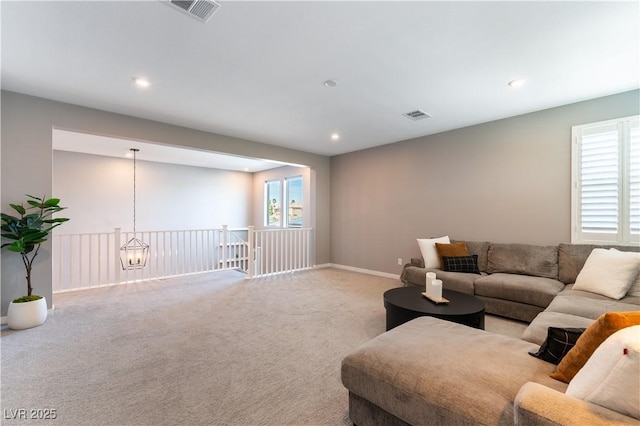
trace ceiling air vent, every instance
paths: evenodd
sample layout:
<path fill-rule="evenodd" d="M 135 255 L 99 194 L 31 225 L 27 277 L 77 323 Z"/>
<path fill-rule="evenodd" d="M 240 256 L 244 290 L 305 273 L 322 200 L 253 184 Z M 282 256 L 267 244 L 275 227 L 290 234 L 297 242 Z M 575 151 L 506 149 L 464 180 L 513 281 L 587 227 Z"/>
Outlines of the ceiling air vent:
<path fill-rule="evenodd" d="M 220 4 L 210 0 L 169 0 L 168 4 L 169 4 L 179 9 L 185 13 L 203 22 L 207 22 L 211 17 L 219 8 Z"/>
<path fill-rule="evenodd" d="M 419 109 L 417 110 L 402 114 L 412 120 L 417 120 L 425 118 L 429 118 L 432 116 L 431 115 Z"/>

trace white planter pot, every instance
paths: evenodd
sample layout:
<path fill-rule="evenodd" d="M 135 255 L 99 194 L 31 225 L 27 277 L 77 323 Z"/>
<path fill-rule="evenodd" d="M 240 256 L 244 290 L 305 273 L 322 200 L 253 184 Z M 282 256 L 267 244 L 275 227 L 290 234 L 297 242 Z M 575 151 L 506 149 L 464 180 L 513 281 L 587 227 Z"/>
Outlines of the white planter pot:
<path fill-rule="evenodd" d="M 47 307 L 46 298 L 42 297 L 42 298 L 34 301 L 19 303 L 11 302 L 8 309 L 8 316 L 7 321 L 9 328 L 16 330 L 31 328 L 38 326 L 44 323 L 47 317 Z"/>

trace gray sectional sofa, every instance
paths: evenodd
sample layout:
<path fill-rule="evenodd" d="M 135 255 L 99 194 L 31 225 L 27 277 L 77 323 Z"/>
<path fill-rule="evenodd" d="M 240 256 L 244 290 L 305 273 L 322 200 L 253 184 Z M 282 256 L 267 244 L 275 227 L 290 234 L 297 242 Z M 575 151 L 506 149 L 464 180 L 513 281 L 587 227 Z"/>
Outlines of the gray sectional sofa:
<path fill-rule="evenodd" d="M 382 425 L 448 426 L 453 425 L 606 425 L 638 425 L 638 420 L 615 411 L 565 395 L 567 384 L 548 377 L 556 366 L 531 356 L 527 352 L 538 350 L 538 345 L 522 340 L 501 335 L 430 317 L 420 317 L 380 335 L 345 357 L 342 363 L 342 382 L 349 392 L 349 418 L 357 426 Z"/>
<path fill-rule="evenodd" d="M 559 268 L 559 279 L 567 285 L 557 294 L 546 308 L 532 320 L 523 334 L 522 339 L 539 344 L 544 341 L 548 327 L 565 327 L 586 328 L 601 315 L 608 312 L 640 311 L 640 297 L 627 295 L 621 299 L 616 300 L 597 294 L 585 291 L 573 290 L 575 280 L 592 250 L 597 247 L 609 248 L 613 247 L 625 251 L 640 252 L 640 247 L 599 246 L 589 245 L 559 244 L 558 251 L 561 268 Z"/>
<path fill-rule="evenodd" d="M 556 246 L 546 246 L 465 241 L 470 254 L 478 255 L 478 264 L 481 275 L 476 274 L 442 271 L 438 269 L 425 269 L 422 258 L 414 258 L 403 269 L 400 280 L 407 285 L 425 286 L 426 272 L 436 272 L 437 278 L 443 280 L 443 287 L 465 293 L 474 295 L 485 302 L 487 313 L 498 315 L 527 322 L 531 322 L 552 303 L 559 294 L 602 300 L 594 303 L 610 312 L 617 303 L 640 305 L 640 297 L 629 296 L 617 301 L 600 296 L 592 297 L 581 292 L 575 294 L 571 292 L 572 285 L 591 252 L 595 248 L 616 248 L 622 251 L 640 251 L 640 247 L 570 244 L 562 243 Z M 598 308 L 591 308 L 586 318 L 591 318 Z M 579 316 L 580 308 L 567 313 Z M 573 321 L 574 327 L 585 322 Z M 578 299 L 586 305 L 593 302 Z"/>
<path fill-rule="evenodd" d="M 567 384 L 548 377 L 556 366 L 527 354 L 536 351 L 546 338 L 548 327 L 587 327 L 605 312 L 640 310 L 640 297 L 628 296 L 615 300 L 589 292 L 573 290 L 573 284 L 593 248 L 606 246 L 563 244 L 545 247 L 519 244 L 498 244 L 486 242 L 466 242 L 470 254 L 477 254 L 480 274 L 457 273 L 433 270 L 443 282 L 443 287 L 475 295 L 486 303 L 486 312 L 530 322 L 521 339 L 507 337 L 430 317 L 417 318 L 371 340 L 346 357 L 342 363 L 342 382 L 349 392 L 349 416 L 356 425 L 531 425 L 640 424 L 638 419 L 566 395 Z M 425 286 L 426 270 L 421 259 L 412 259 L 411 263 L 405 266 L 401 279 L 407 285 Z M 640 251 L 640 247 L 617 247 L 624 251 Z"/>

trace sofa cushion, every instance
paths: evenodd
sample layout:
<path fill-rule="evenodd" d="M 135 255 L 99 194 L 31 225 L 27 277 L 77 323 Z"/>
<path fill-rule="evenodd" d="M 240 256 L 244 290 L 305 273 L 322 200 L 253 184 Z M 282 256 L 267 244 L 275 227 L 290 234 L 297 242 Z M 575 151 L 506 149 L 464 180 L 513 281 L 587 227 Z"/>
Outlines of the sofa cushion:
<path fill-rule="evenodd" d="M 607 313 L 601 316 L 592 324 L 587 329 L 578 340 L 576 344 L 562 360 L 558 365 L 557 369 L 550 375 L 554 379 L 569 383 L 580 369 L 583 367 L 589 358 L 600 345 L 612 334 L 621 329 L 635 325 L 640 325 L 640 311 L 625 313 L 613 312 Z"/>
<path fill-rule="evenodd" d="M 469 255 L 467 247 L 465 242 L 455 242 L 447 244 L 440 243 L 436 242 L 435 245 L 438 255 L 440 262 L 439 269 L 444 269 L 443 257 L 462 256 L 467 256 Z"/>
<path fill-rule="evenodd" d="M 558 279 L 567 284 L 574 283 L 583 266 L 593 249 L 599 247 L 595 245 L 575 244 L 560 243 L 558 247 L 558 258 L 559 272 Z"/>
<path fill-rule="evenodd" d="M 575 291 L 574 295 L 570 296 L 562 292 L 551 302 L 545 311 L 559 312 L 583 317 L 595 320 L 607 312 L 627 312 L 640 310 L 640 306 L 634 304 L 626 303 L 603 297 L 601 299 L 590 297 L 578 296 Z"/>
<path fill-rule="evenodd" d="M 616 303 L 623 303 L 640 305 L 640 296 L 632 296 L 628 295 L 617 301 L 601 295 L 595 293 L 577 290 L 574 290 L 574 284 L 569 284 L 564 287 L 564 289 L 557 295 L 562 296 L 576 296 L 594 299 L 597 300 L 605 300 L 610 301 Z"/>
<path fill-rule="evenodd" d="M 524 322 L 529 323 L 539 314 L 544 311 L 544 308 L 538 306 L 507 300 L 477 295 L 475 296 L 485 303 L 485 313 L 501 316 Z"/>
<path fill-rule="evenodd" d="M 487 259 L 488 251 L 490 244 L 489 242 L 475 241 L 465 241 L 469 255 L 478 254 L 478 266 L 481 272 L 487 272 Z M 452 240 L 452 242 L 459 242 L 456 240 Z"/>
<path fill-rule="evenodd" d="M 615 299 L 620 299 L 624 297 L 633 284 L 640 268 L 640 253 L 622 252 L 615 249 L 594 249 L 589 256 L 577 277 L 574 285 L 574 289 L 583 291 L 587 291 L 606 296 Z"/>
<path fill-rule="evenodd" d="M 488 252 L 488 260 L 487 273 L 505 273 L 520 274 L 557 279 L 558 275 L 558 259 L 557 246 L 541 246 L 525 244 L 495 244 L 491 243 Z"/>
<path fill-rule="evenodd" d="M 640 296 L 640 273 L 638 273 L 638 274 L 627 294 L 627 296 L 636 297 Z"/>
<path fill-rule="evenodd" d="M 476 295 L 508 300 L 537 306 L 545 308 L 550 304 L 556 294 L 562 290 L 565 284 L 553 279 L 523 275 L 500 273 L 495 273 L 490 275 L 484 276 L 476 279 L 474 285 Z"/>
<path fill-rule="evenodd" d="M 640 420 L 640 324 L 619 330 L 607 338 L 594 352 L 584 366 L 569 383 L 566 394 L 613 410 Z"/>
<path fill-rule="evenodd" d="M 527 352 L 537 349 L 535 345 L 516 339 L 429 317 L 420 317 L 393 329 L 364 344 L 342 361 L 342 382 L 346 388 L 406 422 L 415 425 L 442 424 L 460 424 L 513 424 L 513 401 L 520 387 L 531 380 L 563 392 L 567 386 L 548 377 L 554 366 L 531 356 Z"/>
<path fill-rule="evenodd" d="M 598 245 L 561 243 L 558 247 L 558 267 L 559 265 L 558 279 L 566 284 L 574 283 L 581 270 L 590 254 L 594 248 L 615 248 L 621 251 L 640 252 L 640 247 L 636 247 L 615 245 Z"/>
<path fill-rule="evenodd" d="M 444 289 L 448 289 L 471 295 L 474 295 L 474 282 L 480 275 L 458 272 L 453 272 L 437 270 L 431 270 L 436 273 L 436 278 L 442 281 Z"/>

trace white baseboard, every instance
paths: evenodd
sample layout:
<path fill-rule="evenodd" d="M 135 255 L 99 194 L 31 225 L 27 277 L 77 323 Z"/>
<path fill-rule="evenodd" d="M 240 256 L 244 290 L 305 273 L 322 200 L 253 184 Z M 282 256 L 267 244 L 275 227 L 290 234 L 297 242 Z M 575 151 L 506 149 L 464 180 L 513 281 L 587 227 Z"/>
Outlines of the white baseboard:
<path fill-rule="evenodd" d="M 333 264 L 329 263 L 325 263 L 327 264 L 314 265 L 313 269 L 319 269 L 333 267 Z"/>
<path fill-rule="evenodd" d="M 330 263 L 330 264 L 319 265 L 316 267 L 333 267 L 338 269 L 342 269 L 366 274 L 399 280 L 401 275 L 394 274 L 378 271 L 360 268 L 343 265 Z"/>

